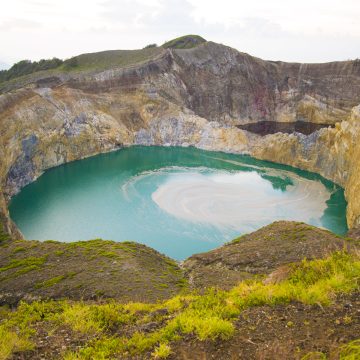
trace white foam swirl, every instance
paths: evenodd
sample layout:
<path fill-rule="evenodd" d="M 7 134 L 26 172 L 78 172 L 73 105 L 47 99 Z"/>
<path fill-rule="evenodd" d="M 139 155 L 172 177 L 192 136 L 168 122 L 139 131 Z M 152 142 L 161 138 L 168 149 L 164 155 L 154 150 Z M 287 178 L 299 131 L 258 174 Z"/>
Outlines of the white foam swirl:
<path fill-rule="evenodd" d="M 199 223 L 206 223 L 221 227 L 230 227 L 235 230 L 244 231 L 244 226 L 251 227 L 266 224 L 278 219 L 302 221 L 317 224 L 327 206 L 326 202 L 331 194 L 321 182 L 303 178 L 293 173 L 273 170 L 271 173 L 278 176 L 290 176 L 294 184 L 288 186 L 286 191 L 275 190 L 269 181 L 264 179 L 256 172 L 239 172 L 233 173 L 223 172 L 212 174 L 203 174 L 193 170 L 186 172 L 169 174 L 166 181 L 152 194 L 152 199 L 161 209 L 178 218 Z"/>

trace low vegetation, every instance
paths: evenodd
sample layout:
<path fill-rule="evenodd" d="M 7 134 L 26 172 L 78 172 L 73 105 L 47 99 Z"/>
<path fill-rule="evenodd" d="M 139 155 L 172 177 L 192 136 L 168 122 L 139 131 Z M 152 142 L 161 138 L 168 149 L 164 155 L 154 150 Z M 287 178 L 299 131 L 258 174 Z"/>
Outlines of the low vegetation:
<path fill-rule="evenodd" d="M 206 40 L 200 36 L 196 35 L 188 35 L 180 37 L 179 37 L 170 41 L 166 42 L 162 45 L 163 48 L 184 49 L 188 49 L 193 48 L 201 44 L 206 42 Z"/>
<path fill-rule="evenodd" d="M 0 246 L 10 238 L 8 234 L 5 232 L 2 224 L 0 220 Z"/>
<path fill-rule="evenodd" d="M 9 69 L 0 71 L 0 80 L 1 88 L 6 88 L 20 81 L 20 77 L 25 83 L 33 81 L 43 76 L 55 76 L 60 72 L 67 72 L 100 71 L 116 67 L 125 67 L 140 63 L 151 59 L 162 53 L 164 48 L 187 49 L 195 47 L 207 41 L 198 35 L 187 35 L 167 42 L 161 46 L 157 46 L 157 44 L 152 43 L 139 50 L 113 50 L 94 53 L 83 54 L 64 60 L 55 57 L 51 59 L 42 59 L 38 61 L 22 60 L 16 63 Z M 39 76 L 32 75 L 40 72 Z"/>
<path fill-rule="evenodd" d="M 115 50 L 99 52 L 95 53 L 83 54 L 73 58 L 72 62 L 76 62 L 75 66 L 69 67 L 68 66 L 68 70 L 83 71 L 103 70 L 115 67 L 124 67 L 143 62 L 148 60 L 162 53 L 163 50 L 161 48 L 154 46 L 148 46 L 143 49 L 135 50 Z"/>
<path fill-rule="evenodd" d="M 9 69 L 0 71 L 0 83 L 6 81 L 25 75 L 31 74 L 35 72 L 53 69 L 57 68 L 63 64 L 63 60 L 56 58 L 51 59 L 46 59 L 48 60 L 43 59 L 37 62 L 38 61 L 23 60 L 16 63 Z"/>
<path fill-rule="evenodd" d="M 187 259 L 184 263 L 184 267 L 188 270 L 192 279 L 192 287 L 197 288 L 204 288 L 214 286 L 220 287 L 225 290 L 229 290 L 241 281 L 253 278 L 258 275 L 270 274 L 281 266 L 290 263 L 298 262 L 305 258 L 309 260 L 322 258 L 335 251 L 356 246 L 355 242 L 346 238 L 340 237 L 328 231 L 298 222 L 277 221 L 249 234 L 245 234 L 221 247 L 201 254 L 196 254 Z"/>
<path fill-rule="evenodd" d="M 5 359 L 14 352 L 31 352 L 35 345 L 36 333 L 40 327 L 49 331 L 53 334 L 66 326 L 74 338 L 81 338 L 81 345 L 76 348 L 63 350 L 61 356 L 67 360 L 82 359 L 112 359 L 118 357 L 133 357 L 140 354 L 159 359 L 169 357 L 172 352 L 172 344 L 189 335 L 196 337 L 199 341 L 220 339 L 225 340 L 231 338 L 236 331 L 235 322 L 243 310 L 264 305 L 276 306 L 280 304 L 286 305 L 292 302 L 300 302 L 306 304 L 317 304 L 323 307 L 330 305 L 341 294 L 349 294 L 360 289 L 360 260 L 359 255 L 338 250 L 326 258 L 288 265 L 290 270 L 287 278 L 279 282 L 269 282 L 259 278 L 241 282 L 231 290 L 227 291 L 211 288 L 202 294 L 190 293 L 176 296 L 160 303 L 129 303 L 123 304 L 115 301 L 99 302 L 48 301 L 27 303 L 21 302 L 15 312 L 2 307 L 0 314 L 0 338 L 3 343 L 3 348 L 0 359 Z M 339 349 L 343 360 L 357 359 L 359 354 L 359 341 L 353 341 Z M 311 359 L 310 355 L 304 355 L 306 359 Z"/>
<path fill-rule="evenodd" d="M 74 300 L 89 299 L 111 298 L 123 301 L 152 301 L 167 299 L 182 291 L 187 285 L 186 278 L 176 262 L 146 246 L 132 242 L 116 242 L 98 239 L 94 240 L 69 243 L 63 243 L 51 240 L 42 242 L 25 240 L 7 241 L 4 233 L 3 246 L 0 247 L 1 252 L 0 261 L 0 301 L 8 304 L 15 305 L 22 299 L 29 298 L 45 299 L 50 298 L 66 298 Z"/>
<path fill-rule="evenodd" d="M 13 259 L 5 266 L 0 268 L 0 274 L 9 270 L 16 269 L 16 270 L 11 276 L 12 278 L 21 275 L 25 274 L 31 271 L 37 270 L 41 268 L 45 262 L 47 258 L 47 256 L 42 256 L 44 257 L 30 257 L 22 259 Z"/>
<path fill-rule="evenodd" d="M 101 71 L 112 68 L 121 67 L 125 67 L 140 63 L 151 59 L 162 53 L 164 48 L 158 47 L 154 44 L 151 44 L 143 49 L 135 50 L 113 50 L 94 53 L 84 54 L 70 58 L 66 60 L 62 60 L 57 58 L 37 61 L 23 60 L 15 64 L 9 69 L 0 71 L 0 83 L 4 89 L 9 84 L 25 82 L 30 82 L 42 77 L 55 76 L 61 72 L 70 73 Z"/>
<path fill-rule="evenodd" d="M 353 341 L 346 344 L 341 347 L 340 360 L 355 360 L 360 358 L 360 339 Z"/>
<path fill-rule="evenodd" d="M 144 49 L 152 48 L 156 48 L 158 45 L 155 43 L 151 43 L 153 44 L 149 44 L 144 47 Z"/>
<path fill-rule="evenodd" d="M 161 53 L 161 48 L 157 47 L 156 44 L 150 44 L 143 49 L 137 50 L 118 50 L 106 51 L 95 53 L 84 54 L 64 60 L 56 58 L 45 60 L 40 60 L 39 62 L 27 60 L 23 60 L 16 63 L 9 69 L 0 71 L 0 83 L 42 71 L 56 70 L 69 72 L 70 71 L 103 70 L 114 67 L 120 67 L 127 66 L 145 61 Z"/>
<path fill-rule="evenodd" d="M 342 346 L 341 347 L 339 353 L 339 360 L 356 360 L 360 358 L 360 339 L 358 340 L 352 341 Z M 311 352 L 302 357 L 301 360 L 326 360 L 327 358 L 326 354 L 322 352 Z"/>

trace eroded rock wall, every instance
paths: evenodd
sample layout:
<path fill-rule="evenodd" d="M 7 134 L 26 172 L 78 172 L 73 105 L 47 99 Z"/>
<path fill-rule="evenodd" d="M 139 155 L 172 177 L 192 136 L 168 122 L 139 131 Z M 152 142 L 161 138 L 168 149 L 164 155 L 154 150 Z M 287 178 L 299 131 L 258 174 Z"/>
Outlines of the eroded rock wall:
<path fill-rule="evenodd" d="M 336 124 L 335 128 L 325 128 L 307 136 L 297 133 L 289 135 L 281 133 L 258 138 L 252 142 L 251 149 L 251 154 L 258 158 L 290 165 L 296 167 L 318 173 L 326 178 L 331 180 L 345 188 L 345 196 L 348 202 L 347 213 L 348 224 L 350 228 L 360 225 L 360 197 L 359 193 L 360 187 L 360 105 L 353 108 L 349 116 L 343 121 Z"/>
<path fill-rule="evenodd" d="M 45 169 L 96 154 L 136 144 L 156 145 L 195 146 L 204 149 L 250 154 L 258 158 L 277 162 L 316 172 L 346 188 L 349 227 L 360 226 L 359 180 L 360 168 L 360 118 L 358 105 L 360 101 L 360 65 L 355 61 L 306 65 L 263 61 L 219 44 L 207 43 L 193 49 L 164 51 L 156 58 L 137 66 L 69 76 L 58 77 L 56 81 L 37 80 L 23 88 L 0 95 L 0 182 L 3 196 L 2 211 L 8 219 L 6 201 L 21 188 L 38 177 Z M 325 128 L 308 136 L 296 133 L 289 135 L 280 133 L 261 137 L 236 128 L 236 124 L 261 120 L 292 121 L 297 119 L 319 123 L 337 123 L 335 128 Z M 6 228 L 13 229 L 9 221 Z"/>

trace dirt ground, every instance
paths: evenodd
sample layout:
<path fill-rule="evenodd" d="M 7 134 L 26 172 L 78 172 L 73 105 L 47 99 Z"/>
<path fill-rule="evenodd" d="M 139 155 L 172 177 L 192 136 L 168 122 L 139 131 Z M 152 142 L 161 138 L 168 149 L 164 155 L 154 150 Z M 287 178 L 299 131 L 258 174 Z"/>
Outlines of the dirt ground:
<path fill-rule="evenodd" d="M 206 341 L 202 342 L 190 337 L 172 346 L 173 354 L 169 359 L 194 360 L 192 359 L 207 360 L 213 359 L 222 360 L 248 359 L 270 360 L 300 359 L 310 352 L 320 352 L 326 354 L 327 359 L 339 359 L 339 346 L 358 338 L 360 334 L 360 292 L 350 295 L 339 297 L 333 305 L 327 307 L 315 306 L 309 306 L 299 303 L 290 304 L 286 306 L 264 306 L 251 308 L 243 312 L 236 323 L 236 335 L 228 341 Z M 317 353 L 308 359 L 316 360 L 321 359 Z"/>
<path fill-rule="evenodd" d="M 183 262 L 182 266 L 185 270 L 192 288 L 199 289 L 214 286 L 224 289 L 230 289 L 240 281 L 259 275 L 268 274 L 283 265 L 305 259 L 312 259 L 324 257 L 333 251 L 348 248 L 354 245 L 349 239 L 342 238 L 328 231 L 299 222 L 277 221 L 250 234 L 244 235 L 223 246 L 208 252 L 194 255 Z"/>

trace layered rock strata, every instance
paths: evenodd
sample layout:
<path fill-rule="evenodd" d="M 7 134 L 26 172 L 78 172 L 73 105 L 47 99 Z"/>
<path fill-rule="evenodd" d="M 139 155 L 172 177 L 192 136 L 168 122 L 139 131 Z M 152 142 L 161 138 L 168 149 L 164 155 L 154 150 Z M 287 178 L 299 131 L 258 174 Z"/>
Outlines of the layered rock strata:
<path fill-rule="evenodd" d="M 0 202 L 8 232 L 14 231 L 7 214 L 6 203 L 12 195 L 39 176 L 44 170 L 70 161 L 132 145 L 158 145 L 195 146 L 203 149 L 242 153 L 316 172 L 344 187 L 348 204 L 347 215 L 349 227 L 360 226 L 360 141 L 360 60 L 322 64 L 301 64 L 264 61 L 222 45 L 208 42 L 191 49 L 178 50 L 167 49 L 144 62 L 126 67 L 115 67 L 100 71 L 55 72 L 37 74 L 2 87 L 7 90 L 0 97 L 0 181 L 2 192 Z M 298 120 L 322 124 L 336 124 L 333 128 L 324 128 L 309 135 L 277 133 L 262 137 L 237 128 L 239 124 L 261 121 L 293 122 Z"/>

